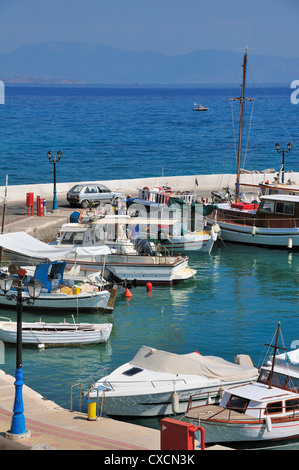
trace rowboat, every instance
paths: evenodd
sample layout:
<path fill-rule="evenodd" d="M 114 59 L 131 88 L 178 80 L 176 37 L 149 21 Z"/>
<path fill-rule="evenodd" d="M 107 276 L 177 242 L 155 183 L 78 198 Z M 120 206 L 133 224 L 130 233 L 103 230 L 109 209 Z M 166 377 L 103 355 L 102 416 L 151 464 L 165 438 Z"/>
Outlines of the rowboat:
<path fill-rule="evenodd" d="M 25 268 L 26 277 L 22 294 L 23 300 L 23 307 L 37 310 L 52 310 L 60 312 L 64 310 L 81 311 L 79 312 L 94 310 L 108 313 L 113 311 L 113 306 L 109 303 L 111 293 L 105 288 L 102 289 L 97 286 L 89 282 L 75 282 L 71 279 L 64 279 L 64 274 L 66 262 L 53 261 L 48 263 L 39 263 L 32 272 L 32 266 L 31 268 L 32 274 L 29 276 Z M 11 288 L 5 293 L 0 289 L 0 305 L 8 307 L 15 307 L 16 303 L 16 288 L 13 283 Z M 34 277 L 43 285 L 39 296 L 32 302 L 27 287 L 28 282 Z M 12 277 L 17 278 L 17 276 Z"/>
<path fill-rule="evenodd" d="M 94 344 L 107 342 L 111 333 L 113 325 L 110 323 L 97 324 L 83 323 L 47 323 L 41 321 L 37 322 L 22 322 L 22 343 L 29 345 L 61 346 L 74 345 Z M 17 323 L 5 318 L 3 321 L 0 321 L 0 340 L 6 343 L 16 344 L 17 340 Z"/>

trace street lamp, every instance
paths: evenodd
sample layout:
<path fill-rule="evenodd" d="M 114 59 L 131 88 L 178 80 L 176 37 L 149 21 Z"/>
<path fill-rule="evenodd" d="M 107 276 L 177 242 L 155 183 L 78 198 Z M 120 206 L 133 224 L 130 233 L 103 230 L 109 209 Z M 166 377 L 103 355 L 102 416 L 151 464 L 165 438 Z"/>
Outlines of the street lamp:
<path fill-rule="evenodd" d="M 287 149 L 288 149 L 287 151 L 283 145 L 283 150 L 280 150 L 280 144 L 278 143 L 275 144 L 275 147 L 278 153 L 282 153 L 282 168 L 281 166 L 282 173 L 282 183 L 284 183 L 284 167 L 285 157 L 285 153 L 289 153 L 291 149 L 292 145 L 290 142 L 287 145 Z"/>
<path fill-rule="evenodd" d="M 53 154 L 50 150 L 47 155 L 50 163 L 53 163 L 54 175 L 54 180 L 53 199 L 53 204 L 52 211 L 57 211 L 58 209 L 57 197 L 56 186 L 56 162 L 57 164 L 60 160 L 62 156 L 62 152 L 60 151 L 57 152 L 57 155 L 53 155 Z"/>
<path fill-rule="evenodd" d="M 29 304 L 33 304 L 35 299 L 40 295 L 42 285 L 40 281 L 34 278 L 31 279 L 26 285 L 28 292 L 30 298 L 23 298 L 23 293 L 25 286 L 26 274 L 26 270 L 21 268 L 17 271 L 18 274 L 16 290 L 16 294 L 12 293 L 8 294 L 12 286 L 14 278 L 11 276 L 10 272 L 0 274 L 0 288 L 9 300 L 16 300 L 17 316 L 17 333 L 16 356 L 15 391 L 15 397 L 11 427 L 11 429 L 6 433 L 6 437 L 13 439 L 29 438 L 31 434 L 26 428 L 25 421 L 22 389 L 24 384 L 23 380 L 22 357 L 22 321 L 23 301 Z M 15 272 L 12 268 L 10 271 Z"/>

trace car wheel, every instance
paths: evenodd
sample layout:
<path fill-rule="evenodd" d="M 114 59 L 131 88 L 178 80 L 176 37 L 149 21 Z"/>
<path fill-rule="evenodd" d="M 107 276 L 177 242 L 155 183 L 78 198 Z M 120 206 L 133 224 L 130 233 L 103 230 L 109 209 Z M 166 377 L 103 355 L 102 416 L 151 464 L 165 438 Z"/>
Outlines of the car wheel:
<path fill-rule="evenodd" d="M 81 203 L 81 207 L 84 208 L 88 208 L 89 206 L 89 201 L 87 200 L 83 200 Z"/>

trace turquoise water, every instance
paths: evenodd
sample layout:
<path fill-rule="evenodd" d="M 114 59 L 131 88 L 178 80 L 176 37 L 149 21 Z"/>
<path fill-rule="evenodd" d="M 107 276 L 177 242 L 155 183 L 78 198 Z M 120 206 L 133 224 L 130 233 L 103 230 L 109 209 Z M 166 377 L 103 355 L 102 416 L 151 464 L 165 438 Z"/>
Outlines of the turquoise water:
<path fill-rule="evenodd" d="M 216 355 L 232 361 L 236 354 L 249 354 L 257 366 L 261 364 L 267 349 L 264 345 L 272 340 L 279 320 L 286 347 L 290 349 L 292 341 L 299 339 L 298 307 L 299 303 L 299 255 L 280 251 L 233 245 L 224 246 L 220 243 L 214 247 L 211 255 L 192 255 L 189 265 L 198 270 L 195 279 L 174 287 L 154 287 L 150 296 L 142 285 L 131 289 L 133 296 L 129 302 L 125 299 L 123 290 L 119 289 L 113 315 L 87 314 L 76 316 L 76 321 L 101 322 L 112 322 L 114 327 L 108 344 L 79 347 L 49 348 L 42 350 L 25 347 L 23 353 L 24 382 L 44 396 L 68 408 L 70 399 L 70 387 L 79 382 L 87 386 L 91 383 L 90 375 L 95 380 L 132 358 L 142 344 L 177 353 L 186 353 L 196 350 L 205 355 Z M 14 376 L 15 366 L 15 347 L 6 347 L 4 370 Z M 65 318 L 61 315 L 41 315 L 43 320 L 52 321 Z M 24 320 L 37 320 L 40 316 L 27 311 L 23 315 Z M 14 311 L 2 309 L 1 314 L 15 319 Z M 64 317 L 70 322 L 71 317 Z"/>

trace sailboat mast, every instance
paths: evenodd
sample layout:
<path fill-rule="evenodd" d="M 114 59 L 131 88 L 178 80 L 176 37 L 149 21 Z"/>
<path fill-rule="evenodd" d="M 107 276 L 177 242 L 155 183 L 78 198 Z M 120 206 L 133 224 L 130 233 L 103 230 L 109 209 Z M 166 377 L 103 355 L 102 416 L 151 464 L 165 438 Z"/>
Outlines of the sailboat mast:
<path fill-rule="evenodd" d="M 238 150 L 237 167 L 236 192 L 236 202 L 240 201 L 239 200 L 240 190 L 240 165 L 241 157 L 242 139 L 243 117 L 244 106 L 245 94 L 246 70 L 247 60 L 247 50 L 246 50 L 244 55 L 243 62 L 243 72 L 242 91 L 240 101 L 240 113 L 239 134 Z"/>
<path fill-rule="evenodd" d="M 272 383 L 274 368 L 276 355 L 277 349 L 278 340 L 280 328 L 280 321 L 278 324 L 276 337 L 274 349 L 274 353 L 273 355 L 271 371 L 269 377 L 269 388 L 272 388 Z"/>

